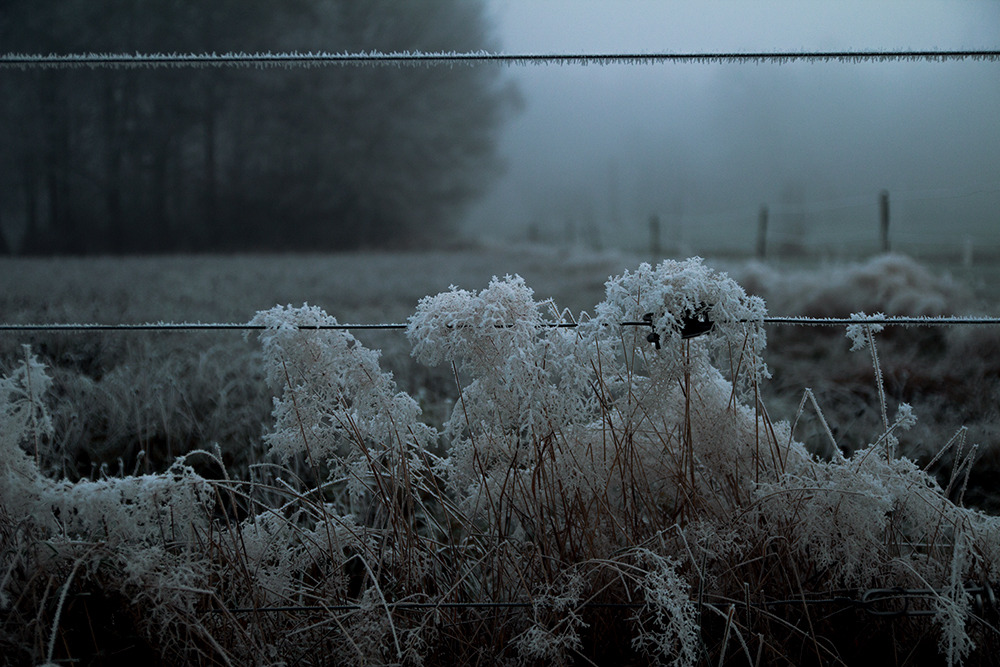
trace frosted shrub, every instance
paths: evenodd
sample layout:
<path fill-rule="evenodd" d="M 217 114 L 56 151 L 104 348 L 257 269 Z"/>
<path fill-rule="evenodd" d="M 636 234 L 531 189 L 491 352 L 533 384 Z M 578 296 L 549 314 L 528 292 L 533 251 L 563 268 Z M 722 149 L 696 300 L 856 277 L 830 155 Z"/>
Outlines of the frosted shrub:
<path fill-rule="evenodd" d="M 838 585 L 874 586 L 884 577 L 894 573 L 893 559 L 900 549 L 908 553 L 948 523 L 947 502 L 931 477 L 904 458 L 886 461 L 882 448 L 874 447 L 857 451 L 850 459 L 828 462 L 816 461 L 796 475 L 787 475 L 775 482 L 760 483 L 757 491 L 760 511 L 769 524 L 794 536 L 792 543 L 799 553 Z M 925 565 L 935 567 L 934 563 L 910 563 L 929 576 L 934 573 L 924 571 Z"/>
<path fill-rule="evenodd" d="M 680 665 L 699 661 L 699 630 L 688 577 L 697 572 L 701 589 L 724 596 L 744 595 L 742 577 L 753 578 L 756 553 L 773 551 L 817 586 L 878 586 L 889 579 L 903 585 L 942 585 L 949 580 L 938 549 L 947 551 L 958 526 L 977 518 L 976 549 L 993 554 L 997 522 L 953 505 L 930 476 L 894 452 L 895 435 L 915 423 L 912 408 L 903 403 L 891 423 L 882 396 L 883 429 L 872 438 L 871 445 L 846 458 L 837 451 L 831 461 L 816 460 L 794 437 L 790 424 L 771 421 L 757 396 L 768 371 L 764 361 L 763 302 L 697 259 L 642 266 L 607 282 L 607 299 L 573 329 L 554 328 L 542 318 L 543 308 L 559 313 L 552 303 L 538 302 L 520 278 L 495 279 L 479 293 L 456 289 L 421 301 L 407 329 L 417 358 L 427 363 L 449 362 L 467 376 L 445 431 L 451 448 L 440 466 L 464 510 L 477 521 L 478 553 L 495 554 L 475 558 L 503 582 L 545 576 L 555 562 L 568 569 L 589 562 L 617 562 L 630 547 L 655 541 L 662 545 L 645 560 L 641 586 L 650 605 L 639 617 L 634 647 Z M 535 623 L 517 637 L 520 655 L 555 659 L 580 648 L 571 632 Z M 880 382 L 875 339 L 878 330 L 862 312 L 848 332 L 857 346 L 870 350 Z M 778 596 L 797 595 L 787 580 L 760 584 Z M 479 590 L 481 595 L 503 595 L 502 586 Z M 500 547 L 481 540 L 488 534 Z M 499 555 L 519 561 L 499 563 Z"/>
<path fill-rule="evenodd" d="M 0 379 L 0 471 L 3 475 L 3 482 L 0 492 L 5 506 L 16 510 L 21 503 L 31 501 L 17 492 L 39 483 L 40 474 L 35 463 L 39 455 L 39 449 L 52 431 L 52 425 L 44 400 L 52 382 L 45 369 L 30 352 L 29 347 L 23 346 L 24 361 L 8 376 Z M 22 446 L 28 447 L 34 455 L 35 461 L 26 454 Z"/>
<path fill-rule="evenodd" d="M 268 384 L 279 396 L 275 401 L 276 432 L 265 436 L 272 452 L 286 460 L 294 454 L 305 453 L 318 458 L 337 458 L 345 455 L 358 437 L 387 446 L 399 445 L 401 434 L 411 427 L 416 428 L 408 445 L 423 445 L 434 434 L 419 422 L 419 406 L 406 394 L 395 392 L 391 374 L 382 372 L 378 364 L 379 352 L 364 348 L 349 332 L 336 330 L 308 330 L 312 327 L 337 325 L 337 321 L 318 308 L 304 306 L 300 308 L 279 307 L 259 313 L 250 323 L 267 327 L 260 337 L 265 357 Z"/>
<path fill-rule="evenodd" d="M 63 586 L 63 597 L 79 570 L 78 585 L 96 586 L 115 591 L 146 609 L 143 631 L 166 636 L 176 629 L 192 637 L 192 629 L 178 619 L 192 613 L 207 573 L 203 553 L 193 546 L 207 535 L 208 515 L 214 496 L 209 484 L 180 459 L 164 474 L 122 477 L 80 482 L 56 481 L 43 475 L 25 447 L 37 452 L 52 431 L 44 398 L 50 382 L 45 370 L 25 349 L 25 361 L 0 383 L 0 515 L 12 519 L 45 545 L 46 560 L 27 560 L 22 567 L 32 567 L 57 574 L 66 560 L 74 564 Z M 12 578 L 9 569 L 0 596 L 5 601 L 24 594 L 28 582 Z M 51 658 L 54 645 L 50 639 L 48 653 Z M 52 637 L 59 626 L 56 616 Z M 41 619 L 27 619 L 28 625 Z M 12 555 L 4 551 L 4 560 Z"/>
<path fill-rule="evenodd" d="M 330 479 L 346 481 L 355 510 L 360 509 L 356 502 L 365 494 L 374 494 L 389 503 L 396 484 L 408 484 L 408 477 L 422 470 L 427 450 L 436 436 L 434 430 L 419 420 L 420 408 L 409 395 L 396 391 L 391 374 L 380 370 L 377 351 L 367 349 L 346 331 L 314 329 L 323 325 L 336 325 L 337 321 L 318 308 L 304 306 L 300 308 L 280 307 L 258 313 L 251 323 L 267 326 L 260 336 L 269 386 L 276 394 L 273 413 L 276 427 L 264 437 L 271 452 L 287 462 L 294 455 L 304 455 L 314 466 L 324 462 L 330 467 Z"/>
<path fill-rule="evenodd" d="M 52 431 L 44 398 L 50 382 L 43 367 L 31 356 L 0 385 L 0 415 L 4 425 L 0 437 L 0 469 L 4 482 L 0 496 L 3 506 L 15 515 L 30 517 L 35 524 L 57 534 L 86 538 L 100 537 L 119 545 L 161 541 L 165 533 L 186 541 L 190 536 L 189 531 L 204 514 L 204 508 L 212 494 L 201 478 L 180 460 L 165 474 L 126 477 L 74 483 L 52 480 L 42 475 L 35 462 L 22 448 L 26 444 L 37 449 Z"/>
<path fill-rule="evenodd" d="M 996 575 L 996 556 L 1000 543 L 1000 520 L 954 504 L 932 476 L 909 459 L 895 455 L 896 433 L 911 427 L 917 420 L 909 404 L 901 404 L 893 421 L 889 423 L 885 395 L 878 387 L 883 431 L 874 441 L 847 458 L 838 455 L 828 462 L 813 460 L 796 471 L 756 486 L 757 510 L 767 525 L 785 535 L 798 558 L 836 585 L 877 588 L 892 580 L 897 585 L 935 589 L 935 617 L 941 627 L 940 649 L 949 664 L 960 664 L 974 646 L 965 626 L 970 613 L 966 581 L 987 581 Z M 852 316 L 860 322 L 847 328 L 854 350 L 870 349 L 878 385 L 882 382 L 875 340 L 880 325 L 862 323 L 868 318 L 863 313 Z M 967 556 L 971 553 L 979 554 L 975 562 Z"/>
<path fill-rule="evenodd" d="M 278 480 L 293 495 L 287 503 L 247 518 L 239 529 L 248 546 L 233 558 L 246 557 L 253 568 L 260 588 L 248 592 L 252 604 L 296 600 L 304 604 L 329 604 L 331 599 L 345 600 L 350 587 L 356 588 L 352 602 L 363 607 L 341 626 L 351 639 L 338 653 L 339 659 L 359 663 L 420 662 L 427 628 L 418 622 L 414 628 L 386 616 L 384 585 L 394 592 L 413 590 L 436 571 L 434 542 L 449 530 L 441 524 L 441 507 L 427 504 L 443 500 L 429 475 L 438 433 L 420 420 L 420 407 L 409 395 L 397 391 L 391 373 L 381 371 L 378 352 L 366 348 L 346 331 L 316 328 L 338 324 L 320 308 L 277 307 L 257 314 L 252 323 L 266 326 L 260 336 L 267 379 L 274 394 L 274 429 L 263 437 L 271 453 L 287 465 L 303 459 L 312 469 L 314 487 Z"/>
<path fill-rule="evenodd" d="M 465 386 L 445 429 L 451 440 L 451 455 L 448 461 L 453 483 L 461 489 L 484 482 L 495 470 L 506 471 L 513 465 L 530 465 L 537 453 L 530 445 L 594 417 L 597 401 L 585 391 L 589 359 L 581 351 L 575 331 L 548 328 L 541 318 L 541 306 L 520 277 L 495 279 L 479 294 L 457 289 L 421 300 L 407 330 L 416 358 L 424 363 L 451 362 L 471 375 L 473 382 Z"/>
<path fill-rule="evenodd" d="M 724 512 L 716 500 L 727 492 L 748 493 L 753 482 L 798 464 L 807 456 L 799 444 L 793 441 L 785 426 L 771 424 L 754 400 L 759 383 L 770 376 L 762 355 L 767 341 L 761 322 L 766 312 L 761 298 L 748 296 L 733 280 L 706 267 L 698 257 L 682 262 L 668 260 L 655 267 L 645 264 L 607 282 L 607 299 L 596 307 L 597 316 L 589 325 L 591 340 L 613 331 L 617 365 L 602 365 L 602 383 L 616 395 L 614 418 L 624 433 L 640 435 L 651 440 L 657 460 L 669 460 L 670 478 L 681 472 L 684 486 L 673 493 Z M 624 329 L 618 323 L 644 320 L 650 321 L 654 345 L 648 344 L 646 330 L 636 327 Z M 702 335 L 698 325 L 711 322 L 711 328 Z"/>
<path fill-rule="evenodd" d="M 761 413 L 736 399 L 768 375 L 763 360 L 762 301 L 747 296 L 733 281 L 695 261 L 667 262 L 608 280 L 606 301 L 597 306 L 595 319 L 583 316 L 575 329 L 554 328 L 540 317 L 544 307 L 559 313 L 551 303 L 533 301 L 532 293 L 520 278 L 495 279 L 480 293 L 456 289 L 421 301 L 407 331 L 418 359 L 430 363 L 449 361 L 469 376 L 445 430 L 451 444 L 442 466 L 463 509 L 484 526 L 478 531 L 502 543 L 499 553 L 521 554 L 512 566 L 495 563 L 495 576 L 511 579 L 544 576 L 551 560 L 567 567 L 592 559 L 615 558 L 614 553 L 662 533 L 697 510 L 725 523 L 734 503 L 746 498 L 762 475 L 772 479 L 786 469 L 803 465 L 808 456 L 791 438 L 787 427 L 770 425 Z M 520 654 L 552 658 L 576 647 L 574 634 L 533 623 L 518 639 Z M 658 605 L 656 631 L 635 645 L 670 647 L 682 641 L 686 663 L 695 660 L 689 616 L 678 615 L 672 626 Z M 707 331 L 691 341 L 682 337 L 697 318 Z M 740 392 L 712 364 L 722 358 Z M 621 322 L 641 322 L 649 312 L 648 327 L 622 327 Z M 723 552 L 729 547 L 718 542 L 701 546 Z M 503 595 L 503 586 L 482 591 L 487 596 Z"/>
<path fill-rule="evenodd" d="M 645 355 L 650 364 L 649 373 L 661 381 L 679 378 L 685 370 L 705 371 L 710 365 L 707 355 L 712 352 L 725 352 L 729 370 L 735 374 L 733 378 L 743 389 L 769 376 L 762 354 L 766 344 L 766 337 L 762 327 L 762 319 L 766 313 L 763 300 L 758 297 L 749 297 L 739 285 L 725 274 L 718 273 L 705 266 L 699 257 L 683 261 L 666 260 L 654 268 L 643 262 L 634 273 L 627 271 L 606 283 L 606 301 L 596 307 L 596 325 L 613 328 L 623 322 L 636 322 L 648 317 L 662 347 L 657 355 Z M 703 317 L 713 322 L 712 330 L 703 343 L 690 348 L 681 344 L 686 325 Z M 699 355 L 695 360 L 684 357 L 690 353 Z"/>

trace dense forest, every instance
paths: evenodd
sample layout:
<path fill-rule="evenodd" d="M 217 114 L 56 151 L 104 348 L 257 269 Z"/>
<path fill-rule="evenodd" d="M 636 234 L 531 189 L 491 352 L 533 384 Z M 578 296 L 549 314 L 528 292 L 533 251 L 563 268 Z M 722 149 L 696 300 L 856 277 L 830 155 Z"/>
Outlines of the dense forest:
<path fill-rule="evenodd" d="M 3 250 L 20 254 L 186 252 L 254 250 L 321 250 L 418 244 L 446 234 L 468 204 L 499 171 L 495 142 L 502 122 L 516 106 L 516 92 L 496 67 L 330 67 L 311 68 L 11 69 L 0 71 L 3 89 L 0 116 L 0 242 Z M 4 0 L 0 20 L 0 52 L 37 54 L 186 52 L 478 50 L 496 48 L 481 0 L 430 0 L 423 2 L 323 0 L 227 0 L 148 3 L 137 0 Z"/>

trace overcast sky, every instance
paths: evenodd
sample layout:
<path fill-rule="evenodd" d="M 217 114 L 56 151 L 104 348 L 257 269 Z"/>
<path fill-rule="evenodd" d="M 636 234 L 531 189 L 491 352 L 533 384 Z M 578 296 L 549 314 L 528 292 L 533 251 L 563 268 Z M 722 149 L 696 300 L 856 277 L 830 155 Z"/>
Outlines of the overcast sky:
<path fill-rule="evenodd" d="M 500 237 L 523 237 L 532 224 L 543 238 L 645 244 L 650 214 L 660 215 L 667 239 L 707 253 L 711 244 L 745 247 L 752 242 L 759 206 L 770 206 L 773 242 L 825 243 L 833 240 L 864 243 L 876 237 L 878 192 L 890 191 L 894 238 L 919 246 L 970 239 L 1000 249 L 1000 62 L 830 63 L 807 62 L 781 65 L 685 64 L 515 67 L 508 71 L 521 88 L 525 107 L 504 131 L 503 153 L 509 165 L 505 176 L 470 216 L 472 231 Z M 501 48 L 508 53 L 595 52 L 667 52 L 908 49 L 1000 49 L 1000 2 L 921 1 L 672 2 L 645 0 L 491 0 Z"/>

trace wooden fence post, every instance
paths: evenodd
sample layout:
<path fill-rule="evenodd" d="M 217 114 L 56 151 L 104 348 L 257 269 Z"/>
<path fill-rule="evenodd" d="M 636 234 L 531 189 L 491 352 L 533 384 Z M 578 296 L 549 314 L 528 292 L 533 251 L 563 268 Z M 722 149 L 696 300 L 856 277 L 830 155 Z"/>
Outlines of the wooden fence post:
<path fill-rule="evenodd" d="M 887 253 L 890 251 L 889 234 L 889 223 L 890 219 L 889 200 L 889 192 L 884 189 L 880 191 L 879 200 L 880 222 L 881 248 L 883 253 Z"/>
<path fill-rule="evenodd" d="M 759 212 L 758 219 L 757 239 L 756 248 L 756 257 L 761 260 L 765 259 L 766 255 L 766 238 L 769 213 L 767 205 L 761 205 Z"/>
<path fill-rule="evenodd" d="M 526 232 L 527 240 L 530 243 L 535 244 L 540 242 L 540 231 L 538 223 L 534 221 L 528 223 Z"/>
<path fill-rule="evenodd" d="M 654 214 L 649 217 L 650 245 L 650 255 L 656 260 L 660 259 L 661 251 L 661 228 L 659 216 Z"/>

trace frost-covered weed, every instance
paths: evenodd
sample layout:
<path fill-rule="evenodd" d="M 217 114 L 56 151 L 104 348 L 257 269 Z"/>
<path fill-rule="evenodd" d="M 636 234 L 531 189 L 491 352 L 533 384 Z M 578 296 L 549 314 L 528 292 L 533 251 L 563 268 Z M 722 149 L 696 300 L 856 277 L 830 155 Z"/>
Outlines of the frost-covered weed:
<path fill-rule="evenodd" d="M 659 337 L 661 348 L 656 355 L 645 355 L 650 364 L 649 374 L 659 381 L 676 379 L 686 368 L 705 369 L 710 365 L 706 356 L 693 361 L 685 355 L 725 352 L 734 379 L 744 390 L 770 375 L 762 357 L 767 340 L 761 324 L 766 311 L 762 298 L 749 296 L 734 280 L 707 267 L 699 257 L 684 261 L 666 260 L 654 268 L 643 262 L 635 272 L 625 271 L 622 275 L 609 280 L 606 286 L 606 300 L 596 307 L 596 325 L 613 328 L 623 322 L 637 322 L 648 316 L 654 333 Z M 708 344 L 689 347 L 681 344 L 686 320 L 696 319 L 703 314 L 713 323 L 711 335 L 706 337 Z"/>
<path fill-rule="evenodd" d="M 887 575 L 894 557 L 903 557 L 907 559 L 955 521 L 959 515 L 930 476 L 906 459 L 886 460 L 882 447 L 874 446 L 854 453 L 851 458 L 827 462 L 815 461 L 798 474 L 785 476 L 774 482 L 761 483 L 758 487 L 759 509 L 770 525 L 779 526 L 793 538 L 792 545 L 837 585 L 874 586 Z M 937 567 L 933 562 L 917 562 L 916 568 Z"/>
<path fill-rule="evenodd" d="M 347 331 L 314 329 L 320 326 L 336 325 L 337 321 L 318 308 L 303 306 L 302 308 L 280 307 L 259 313 L 250 323 L 267 327 L 260 337 L 265 356 L 268 384 L 279 396 L 275 401 L 274 416 L 277 422 L 275 432 L 266 436 L 271 452 L 286 460 L 294 454 L 304 453 L 323 460 L 343 457 L 353 450 L 358 438 L 386 446 L 423 446 L 434 434 L 418 420 L 420 407 L 407 395 L 395 392 L 391 375 L 380 370 L 378 363 L 378 352 L 364 348 Z M 397 442 L 411 427 L 415 429 L 407 443 Z"/>
<path fill-rule="evenodd" d="M 80 482 L 57 481 L 43 475 L 32 452 L 38 452 L 52 432 L 44 395 L 51 383 L 43 368 L 26 349 L 24 363 L 0 383 L 0 514 L 15 520 L 45 545 L 46 558 L 20 564 L 22 568 L 34 567 L 55 574 L 66 561 L 74 563 L 69 577 L 63 584 L 63 600 L 76 572 L 82 568 L 77 585 L 103 585 L 146 609 L 143 631 L 168 635 L 174 630 L 193 638 L 189 620 L 198 599 L 203 596 L 207 572 L 202 540 L 207 536 L 208 514 L 214 495 L 208 483 L 180 459 L 164 474 L 122 477 Z M 8 570 L 0 596 L 8 605 L 12 599 L 24 600 L 32 579 L 26 581 L 14 578 Z M 23 613 L 16 602 L 9 617 L 15 624 Z M 52 632 L 53 641 L 63 607 L 60 602 Z M 4 561 L 10 558 L 19 559 L 5 549 L 0 554 Z M 29 617 L 24 622 L 28 627 L 43 620 Z M 53 643 L 46 654 L 51 657 Z"/>
<path fill-rule="evenodd" d="M 883 426 L 881 411 L 866 409 L 877 402 L 879 385 L 889 399 L 912 404 L 920 414 L 920 423 L 899 439 L 900 452 L 926 464 L 961 423 L 968 427 L 970 437 L 983 445 L 984 459 L 977 468 L 983 478 L 990 478 L 1000 458 L 994 448 L 997 409 L 992 398 L 1000 392 L 998 329 L 992 326 L 891 326 L 879 335 L 878 347 L 883 383 L 873 382 L 871 356 L 850 353 L 843 341 L 843 328 L 777 326 L 769 328 L 768 365 L 775 370 L 775 381 L 762 384 L 762 394 L 772 417 L 791 419 L 802 396 L 802 385 L 810 386 L 836 436 L 839 446 L 849 451 L 866 446 L 873 432 Z M 770 314 L 845 318 L 857 312 L 884 313 L 888 316 L 969 316 L 993 314 L 996 304 L 977 304 L 971 289 L 960 280 L 904 255 L 890 254 L 850 263 L 812 263 L 802 268 L 781 268 L 774 264 L 751 263 L 731 265 L 730 272 L 748 292 L 765 297 Z M 813 450 L 832 455 L 826 429 L 808 415 L 797 427 L 795 435 Z M 966 500 L 995 514 L 1000 508 L 1000 497 L 974 479 Z M 950 452 L 938 460 L 939 481 L 945 486 L 953 463 Z"/>
<path fill-rule="evenodd" d="M 894 452 L 896 434 L 915 423 L 911 407 L 903 403 L 892 423 L 886 416 L 870 447 L 826 462 L 815 458 L 793 437 L 789 424 L 772 422 L 755 397 L 768 374 L 763 358 L 763 303 L 697 260 L 643 266 L 608 281 L 606 300 L 573 330 L 552 329 L 541 318 L 542 305 L 519 278 L 496 279 L 481 293 L 456 289 L 422 300 L 408 330 L 417 357 L 428 362 L 450 361 L 469 376 L 445 430 L 452 446 L 442 466 L 463 506 L 485 526 L 482 531 L 526 554 L 518 574 L 541 575 L 531 553 L 569 564 L 610 557 L 651 537 L 703 556 L 702 585 L 731 586 L 733 561 L 780 537 L 796 567 L 828 586 L 878 586 L 883 580 L 944 582 L 939 548 L 946 546 L 958 523 L 969 520 L 970 512 L 952 504 L 930 476 Z M 658 631 L 643 630 L 635 637 L 635 647 L 657 647 L 673 657 L 681 645 L 682 665 L 697 662 L 697 628 L 684 621 L 694 610 L 673 560 L 647 577 L 676 609 L 656 616 Z M 519 636 L 519 651 L 554 656 L 575 645 L 573 637 L 534 625 Z M 879 328 L 861 313 L 849 332 L 856 344 L 870 350 L 881 382 L 874 336 Z M 688 339 L 682 334 L 692 318 L 715 323 L 706 337 Z M 989 550 L 993 527 L 977 535 L 981 548 Z M 620 326 L 622 322 L 648 322 L 650 329 Z"/>
<path fill-rule="evenodd" d="M 33 662 L 43 662 L 77 603 L 66 593 L 57 611 L 44 605 L 45 591 L 81 586 L 116 591 L 143 615 L 140 631 L 152 646 L 179 660 L 225 663 L 463 664 L 494 660 L 555 663 L 652 661 L 675 665 L 800 658 L 849 663 L 892 641 L 887 620 L 848 607 L 820 614 L 807 598 L 900 586 L 932 591 L 913 606 L 929 614 L 897 627 L 899 641 L 938 647 L 950 664 L 968 661 L 997 645 L 997 637 L 975 619 L 966 586 L 996 578 L 1000 552 L 1000 520 L 953 503 L 930 474 L 894 451 L 895 436 L 915 423 L 914 410 L 902 402 L 891 422 L 887 397 L 872 405 L 883 417 L 865 447 L 821 461 L 807 452 L 788 423 L 772 421 L 759 395 L 769 373 L 764 363 L 763 303 L 697 259 L 638 267 L 606 282 L 606 299 L 572 328 L 550 326 L 570 319 L 516 277 L 495 279 L 479 293 L 456 288 L 421 300 L 407 330 L 417 360 L 448 365 L 458 385 L 451 415 L 440 432 L 423 423 L 418 403 L 398 389 L 376 353 L 342 330 L 320 329 L 337 323 L 319 308 L 276 308 L 258 313 L 265 374 L 274 397 L 274 428 L 263 438 L 273 457 L 251 468 L 252 478 L 208 481 L 195 474 L 187 460 L 200 455 L 221 466 L 219 453 L 190 454 L 159 475 L 105 477 L 73 483 L 51 479 L 36 464 L 48 438 L 47 373 L 31 356 L 0 382 L 0 537 L 0 600 L 11 612 L 0 641 L 37 627 Z M 862 314 L 848 333 L 871 354 L 880 383 L 874 327 Z"/>
<path fill-rule="evenodd" d="M 457 289 L 421 301 L 407 331 L 418 359 L 430 363 L 450 361 L 471 376 L 445 428 L 452 445 L 445 466 L 452 483 L 473 515 L 492 516 L 501 535 L 536 542 L 553 528 L 567 537 L 549 546 L 565 554 L 575 540 L 588 540 L 594 555 L 630 544 L 641 524 L 653 530 L 675 510 L 684 493 L 675 476 L 682 458 L 690 465 L 728 465 L 717 461 L 752 460 L 745 452 L 761 445 L 740 436 L 704 432 L 705 424 L 726 424 L 730 419 L 690 418 L 694 413 L 737 411 L 741 419 L 758 420 L 733 402 L 732 388 L 711 364 L 711 352 L 727 354 L 738 383 L 748 388 L 767 374 L 761 355 L 765 340 L 760 325 L 764 304 L 747 296 L 732 280 L 711 271 L 697 259 L 682 263 L 666 261 L 655 269 L 647 265 L 607 282 L 607 296 L 593 319 L 584 317 L 575 329 L 554 327 L 540 316 L 543 307 L 520 278 L 495 279 L 479 294 Z M 682 341 L 684 318 L 705 310 L 715 324 L 704 340 Z M 646 341 L 646 331 L 622 329 L 621 322 L 639 321 L 645 312 L 653 313 L 650 330 L 659 336 L 659 348 Z M 643 497 L 641 505 L 630 502 L 629 495 Z M 689 483 L 705 484 L 704 476 Z"/>
<path fill-rule="evenodd" d="M 327 464 L 331 480 L 346 480 L 351 504 L 347 511 L 361 511 L 360 498 L 373 495 L 383 503 L 395 505 L 398 486 L 411 484 L 410 476 L 419 475 L 436 435 L 434 429 L 420 421 L 420 407 L 409 395 L 396 391 L 392 376 L 379 368 L 378 352 L 363 347 L 349 332 L 338 330 L 318 330 L 314 327 L 338 323 L 319 308 L 304 306 L 300 308 L 280 307 L 258 313 L 251 323 L 268 327 L 260 334 L 268 383 L 274 392 L 274 430 L 263 437 L 271 452 L 287 463 L 292 456 L 304 455 L 313 466 Z"/>
<path fill-rule="evenodd" d="M 513 466 L 531 465 L 539 453 L 532 445 L 560 435 L 564 429 L 592 421 L 598 405 L 586 382 L 589 360 L 585 347 L 579 345 L 577 332 L 549 327 L 542 319 L 541 308 L 522 279 L 508 277 L 502 281 L 495 279 L 479 294 L 457 289 L 421 300 L 407 330 L 417 360 L 430 364 L 449 361 L 468 373 L 473 381 L 464 387 L 445 429 L 451 440 L 451 455 L 447 461 L 453 483 L 459 490 L 485 483 L 496 470 L 503 474 Z"/>
<path fill-rule="evenodd" d="M 671 558 L 650 552 L 642 554 L 648 561 L 650 568 L 644 579 L 643 585 L 646 602 L 646 613 L 638 616 L 637 621 L 641 631 L 633 640 L 633 646 L 649 656 L 655 664 L 663 664 L 675 667 L 692 667 L 699 662 L 701 641 L 697 606 L 692 598 L 691 587 L 688 581 L 677 572 L 678 563 Z"/>
<path fill-rule="evenodd" d="M 0 477 L 4 482 L 0 491 L 0 501 L 4 508 L 18 516 L 29 517 L 35 525 L 55 535 L 84 538 L 101 537 L 116 545 L 134 545 L 161 541 L 165 535 L 185 542 L 191 539 L 191 530 L 196 529 L 212 494 L 206 483 L 180 460 L 164 474 L 123 477 L 73 483 L 52 480 L 42 475 L 35 460 L 24 450 L 24 443 L 37 449 L 52 430 L 44 399 L 50 380 L 35 358 L 30 358 L 0 385 L 0 411 L 4 426 L 0 440 Z"/>
<path fill-rule="evenodd" d="M 30 459 L 21 448 L 22 443 L 28 446 L 37 462 L 41 445 L 52 432 L 52 423 L 44 401 L 52 382 L 44 367 L 31 353 L 29 347 L 23 346 L 24 361 L 9 375 L 0 379 L 0 422 L 3 427 L 0 431 L 0 465 L 5 475 L 9 475 L 4 486 L 9 492 L 18 485 L 18 478 L 25 478 L 33 481 L 38 474 L 37 469 L 32 468 Z"/>
<path fill-rule="evenodd" d="M 586 587 L 586 580 L 578 573 L 571 572 L 557 585 L 548 585 L 533 594 L 531 625 L 513 640 L 519 656 L 528 664 L 534 664 L 538 661 L 543 661 L 547 664 L 572 664 L 582 648 L 581 631 L 588 626 L 580 615 L 582 600 Z"/>
<path fill-rule="evenodd" d="M 964 532 L 959 527 L 959 534 L 955 536 L 947 587 L 936 599 L 936 610 L 935 619 L 942 627 L 940 646 L 949 666 L 962 663 L 974 646 L 966 630 L 970 605 L 970 597 L 964 586 L 964 578 L 967 568 L 966 561 L 970 545 Z"/>

